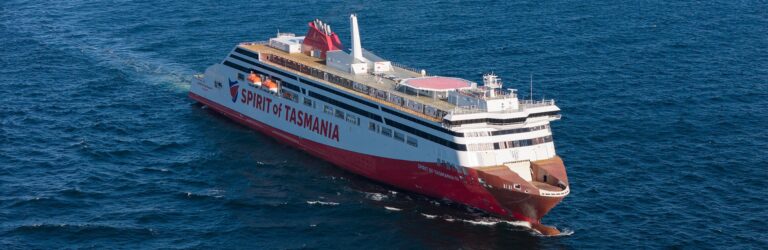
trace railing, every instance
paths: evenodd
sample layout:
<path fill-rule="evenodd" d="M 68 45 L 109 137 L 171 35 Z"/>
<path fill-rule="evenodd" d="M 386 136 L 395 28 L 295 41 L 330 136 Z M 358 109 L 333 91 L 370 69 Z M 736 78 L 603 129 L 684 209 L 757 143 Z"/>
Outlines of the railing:
<path fill-rule="evenodd" d="M 550 99 L 548 100 L 539 100 L 541 101 L 535 100 L 521 100 L 520 102 L 520 106 L 524 108 L 530 108 L 544 106 L 554 105 L 555 103 L 554 99 Z"/>
<path fill-rule="evenodd" d="M 414 68 L 404 65 L 399 63 L 391 62 L 392 65 L 396 67 L 404 69 L 418 74 L 421 74 L 421 70 L 418 70 Z"/>
<path fill-rule="evenodd" d="M 268 45 L 269 43 L 269 41 L 254 41 L 250 42 L 241 42 L 240 45 Z"/>
<path fill-rule="evenodd" d="M 499 89 L 493 89 L 489 91 L 493 91 L 494 95 L 493 97 L 487 96 L 488 90 L 489 89 L 481 87 L 476 89 L 470 90 L 465 90 L 467 89 L 457 91 L 457 93 L 462 95 L 467 96 L 474 98 L 486 100 L 504 99 L 511 98 L 516 98 L 516 94 L 514 91 Z M 472 83 L 475 84 L 477 83 Z"/>
<path fill-rule="evenodd" d="M 548 106 L 555 105 L 554 98 L 549 100 L 533 100 L 535 101 L 527 100 L 520 100 L 518 109 L 513 109 L 515 110 L 510 109 L 499 111 L 488 111 L 484 109 L 467 107 L 457 107 L 448 113 L 456 115 L 459 114 L 490 113 L 503 113 L 516 112 L 521 111 L 528 108 Z"/>

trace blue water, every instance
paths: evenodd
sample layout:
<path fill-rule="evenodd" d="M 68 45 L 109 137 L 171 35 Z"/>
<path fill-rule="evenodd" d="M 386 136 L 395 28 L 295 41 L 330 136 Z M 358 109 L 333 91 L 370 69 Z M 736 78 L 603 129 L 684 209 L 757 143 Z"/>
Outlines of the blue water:
<path fill-rule="evenodd" d="M 296 1 L 0 1 L 0 248 L 248 248 L 252 249 L 339 248 L 373 249 L 616 248 L 768 248 L 768 141 L 768 4 L 761 1 L 591 3 L 587 1 L 384 1 L 376 4 L 365 1 L 300 3 Z M 535 83 L 535 98 L 556 98 L 564 119 L 553 124 L 557 149 L 567 164 L 573 192 L 543 220 L 567 233 L 557 237 L 541 237 L 514 223 L 495 220 L 470 209 L 393 189 L 350 174 L 234 123 L 195 104 L 186 97 L 191 75 L 222 59 L 236 42 L 266 39 L 279 30 L 305 33 L 307 21 L 322 17 L 348 42 L 348 13 L 359 13 L 364 47 L 394 61 L 442 75 L 463 77 L 480 82 L 481 73 L 494 71 L 525 97 L 531 73 Z"/>

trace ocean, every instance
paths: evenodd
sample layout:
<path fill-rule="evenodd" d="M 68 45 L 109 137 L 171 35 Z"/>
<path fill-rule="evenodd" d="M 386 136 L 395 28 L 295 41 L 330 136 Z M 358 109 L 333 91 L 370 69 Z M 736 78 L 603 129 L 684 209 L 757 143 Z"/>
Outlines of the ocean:
<path fill-rule="evenodd" d="M 726 249 L 768 249 L 768 125 L 768 4 L 764 1 L 639 1 L 629 2 L 563 1 L 198 1 L 0 1 L 0 249 L 98 248 L 229 249 L 607 249 L 619 248 Z M 235 123 L 191 101 L 187 96 L 192 75 L 223 59 L 237 42 L 265 40 L 278 32 L 305 33 L 307 23 L 317 17 L 332 25 L 345 44 L 349 44 L 348 14 L 358 13 L 363 47 L 393 61 L 439 75 L 461 77 L 480 82 L 483 73 L 494 72 L 523 96 L 529 96 L 529 81 L 532 76 L 534 98 L 555 98 L 564 118 L 552 124 L 556 148 L 568 170 L 572 193 L 542 221 L 565 232 L 555 237 L 540 236 L 516 222 L 500 220 L 456 204 L 399 190 L 352 174 Z"/>

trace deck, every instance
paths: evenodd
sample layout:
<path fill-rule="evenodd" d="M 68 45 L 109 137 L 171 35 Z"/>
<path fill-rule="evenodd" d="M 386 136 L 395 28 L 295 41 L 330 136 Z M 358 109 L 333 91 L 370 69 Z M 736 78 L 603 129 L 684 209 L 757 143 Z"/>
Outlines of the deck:
<path fill-rule="evenodd" d="M 323 59 L 311 57 L 302 53 L 298 53 L 290 54 L 278 49 L 273 48 L 265 44 L 242 44 L 239 46 L 254 51 L 281 56 L 331 74 L 339 76 L 370 87 L 387 91 L 403 98 L 434 107 L 447 112 L 454 110 L 457 106 L 439 99 L 434 99 L 430 97 L 410 95 L 397 90 L 398 83 L 394 80 L 375 76 L 370 74 L 356 75 L 341 71 L 326 65 Z M 298 74 L 306 78 L 321 82 L 346 93 L 352 94 L 388 107 L 406 112 L 410 114 L 437 122 L 443 121 L 441 118 L 433 117 L 403 107 L 353 90 L 286 67 L 263 59 L 262 62 L 278 68 Z M 410 70 L 399 67 L 393 65 L 393 71 L 386 74 L 401 79 L 421 77 L 421 74 Z"/>

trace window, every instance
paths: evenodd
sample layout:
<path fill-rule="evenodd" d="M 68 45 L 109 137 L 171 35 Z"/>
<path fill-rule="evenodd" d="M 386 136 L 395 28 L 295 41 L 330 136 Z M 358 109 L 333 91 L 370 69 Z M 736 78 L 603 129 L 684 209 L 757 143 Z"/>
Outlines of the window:
<path fill-rule="evenodd" d="M 359 125 L 359 119 L 358 117 L 348 113 L 346 116 L 346 120 L 351 123 L 357 125 Z"/>
<path fill-rule="evenodd" d="M 394 132 L 394 136 L 393 138 L 397 140 L 402 142 L 405 141 L 405 137 L 403 133 L 396 131 Z"/>
<path fill-rule="evenodd" d="M 310 98 L 304 97 L 303 99 L 303 103 L 307 106 L 312 107 L 314 107 L 313 102 Z"/>
<path fill-rule="evenodd" d="M 239 80 L 243 80 L 245 79 L 243 74 L 241 73 L 237 73 L 237 77 Z"/>
<path fill-rule="evenodd" d="M 467 144 L 467 147 L 468 151 L 485 151 L 494 150 L 494 144 L 492 143 L 481 143 L 477 144 Z"/>
<path fill-rule="evenodd" d="M 409 136 L 408 135 L 406 142 L 409 145 L 416 147 L 418 147 L 418 143 L 416 138 Z"/>
<path fill-rule="evenodd" d="M 377 124 L 376 124 L 373 122 L 369 122 L 369 130 L 376 132 L 378 131 L 378 127 Z"/>
<path fill-rule="evenodd" d="M 345 115 L 343 111 L 339 109 L 336 109 L 335 111 L 335 115 L 337 118 L 344 119 L 345 117 Z"/>
<path fill-rule="evenodd" d="M 220 81 L 215 81 L 214 84 L 216 88 L 222 88 L 223 85 L 222 84 Z"/>
<path fill-rule="evenodd" d="M 393 133 L 392 129 L 391 129 L 387 127 L 381 127 L 381 134 L 385 135 L 389 137 L 393 136 L 392 135 L 392 131 Z"/>
<path fill-rule="evenodd" d="M 298 102 L 298 94 L 291 91 L 290 91 L 283 89 L 282 96 L 286 99 L 288 99 L 295 102 Z"/>
<path fill-rule="evenodd" d="M 324 112 L 328 114 L 331 114 L 332 116 L 333 112 L 333 108 L 327 105 L 324 105 Z"/>

